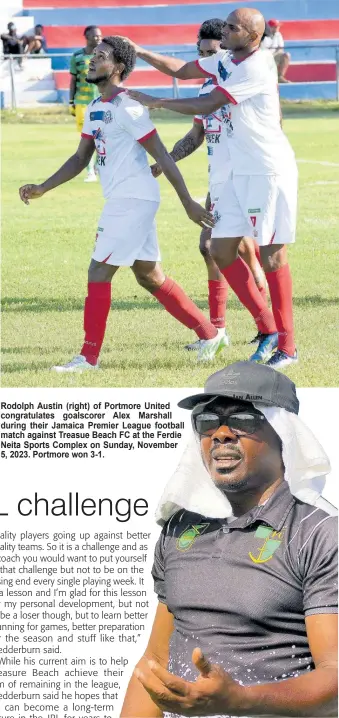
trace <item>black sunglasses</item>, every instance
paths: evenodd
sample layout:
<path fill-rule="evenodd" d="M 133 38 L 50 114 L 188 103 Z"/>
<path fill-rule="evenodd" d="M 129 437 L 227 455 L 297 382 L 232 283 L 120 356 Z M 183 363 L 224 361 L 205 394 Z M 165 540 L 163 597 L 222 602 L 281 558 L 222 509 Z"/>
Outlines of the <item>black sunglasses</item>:
<path fill-rule="evenodd" d="M 236 413 L 228 415 L 222 415 L 214 412 L 203 411 L 196 414 L 192 414 L 193 427 L 198 434 L 202 436 L 210 436 L 222 426 L 226 426 L 236 435 L 249 435 L 253 434 L 260 429 L 266 420 L 264 416 L 260 414 L 242 413 Z"/>

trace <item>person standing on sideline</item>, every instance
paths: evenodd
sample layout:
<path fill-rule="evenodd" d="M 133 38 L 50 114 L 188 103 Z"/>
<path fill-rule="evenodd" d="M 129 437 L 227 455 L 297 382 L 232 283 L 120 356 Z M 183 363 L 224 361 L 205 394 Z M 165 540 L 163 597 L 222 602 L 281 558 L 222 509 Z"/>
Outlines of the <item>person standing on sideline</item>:
<path fill-rule="evenodd" d="M 277 66 L 279 83 L 288 83 L 291 81 L 285 78 L 291 59 L 290 53 L 286 52 L 284 48 L 284 41 L 283 36 L 280 30 L 280 22 L 275 19 L 270 19 L 267 24 L 270 31 L 270 35 L 266 34 L 261 44 L 262 48 L 270 50 L 272 53 Z"/>
<path fill-rule="evenodd" d="M 97 87 L 92 84 L 88 84 L 86 79 L 90 63 L 95 49 L 101 41 L 102 37 L 101 30 L 96 26 L 92 25 L 85 28 L 84 33 L 86 40 L 86 46 L 73 54 L 70 63 L 70 78 L 69 105 L 71 114 L 75 116 L 77 131 L 81 134 L 83 126 L 86 109 L 90 102 L 98 96 Z M 84 182 L 96 182 L 96 175 L 94 169 L 95 164 L 92 158 L 87 168 L 87 175 Z"/>

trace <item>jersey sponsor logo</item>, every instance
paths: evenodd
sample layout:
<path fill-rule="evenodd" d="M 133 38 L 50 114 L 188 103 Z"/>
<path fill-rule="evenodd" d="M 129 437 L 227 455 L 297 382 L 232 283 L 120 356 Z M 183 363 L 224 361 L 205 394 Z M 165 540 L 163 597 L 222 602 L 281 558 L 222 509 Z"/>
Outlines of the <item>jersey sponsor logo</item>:
<path fill-rule="evenodd" d="M 206 140 L 207 144 L 220 144 L 220 132 L 218 133 L 213 132 L 210 132 L 206 133 Z"/>
<path fill-rule="evenodd" d="M 262 212 L 260 208 L 256 208 L 254 209 L 248 209 L 248 213 L 250 214 L 254 214 Z"/>
<path fill-rule="evenodd" d="M 186 551 L 191 548 L 197 537 L 203 534 L 209 526 L 209 522 L 200 524 L 191 525 L 186 529 L 183 532 L 179 537 L 176 542 L 176 546 L 179 551 Z"/>
<path fill-rule="evenodd" d="M 223 81 L 226 81 L 227 78 L 230 77 L 231 73 L 228 72 L 224 66 L 221 61 L 219 61 L 218 66 L 218 72 L 220 76 Z"/>
<path fill-rule="evenodd" d="M 207 148 L 207 152 L 209 156 L 213 155 L 213 147 L 209 146 Z M 210 168 L 209 166 L 209 170 L 210 172 Z"/>
<path fill-rule="evenodd" d="M 216 209 L 213 213 L 213 217 L 216 225 L 220 220 L 221 218 L 221 215 Z"/>
<path fill-rule="evenodd" d="M 105 166 L 106 154 L 106 150 L 105 143 L 106 145 L 105 137 L 101 129 L 99 128 L 96 130 L 92 130 L 92 133 L 96 148 L 97 156 L 97 164 L 100 166 Z"/>
<path fill-rule="evenodd" d="M 279 547 L 282 542 L 284 529 L 278 532 L 271 527 L 264 525 L 259 525 L 255 533 L 256 538 L 264 539 L 263 543 L 258 550 L 258 555 L 256 556 L 249 552 L 250 559 L 256 564 L 260 564 L 265 563 L 271 559 Z"/>

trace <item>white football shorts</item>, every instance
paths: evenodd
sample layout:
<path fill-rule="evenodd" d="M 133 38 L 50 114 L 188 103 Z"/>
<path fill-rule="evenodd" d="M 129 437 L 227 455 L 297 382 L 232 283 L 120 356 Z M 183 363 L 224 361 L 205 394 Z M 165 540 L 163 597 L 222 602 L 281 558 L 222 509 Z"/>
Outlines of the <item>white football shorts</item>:
<path fill-rule="evenodd" d="M 295 242 L 297 211 L 298 175 L 297 168 L 292 168 L 291 173 L 280 175 L 246 175 L 230 176 L 225 182 L 219 195 L 219 199 L 214 208 L 215 225 L 212 230 L 212 238 L 229 238 L 251 236 L 261 246 L 273 244 L 289 244 Z"/>
<path fill-rule="evenodd" d="M 160 253 L 158 244 L 155 218 L 160 202 L 133 198 L 117 198 L 106 202 L 98 224 L 95 246 L 91 259 L 114 266 L 132 266 L 136 260 L 156 262 L 160 260 Z"/>

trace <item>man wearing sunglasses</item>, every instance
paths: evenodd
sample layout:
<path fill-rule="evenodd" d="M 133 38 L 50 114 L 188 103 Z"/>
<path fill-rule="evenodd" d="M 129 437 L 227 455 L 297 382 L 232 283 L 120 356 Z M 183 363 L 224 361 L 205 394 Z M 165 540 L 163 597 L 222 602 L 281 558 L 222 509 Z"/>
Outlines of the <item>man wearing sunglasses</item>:
<path fill-rule="evenodd" d="M 265 366 L 238 362 L 208 377 L 203 393 L 184 398 L 178 406 L 192 411 L 192 441 L 161 499 L 157 519 L 164 526 L 155 550 L 153 577 L 159 602 L 149 643 L 130 681 L 121 715 L 125 718 L 197 716 L 336 716 L 337 668 L 336 614 L 337 610 L 337 523 L 332 506 L 320 496 L 325 481 L 318 478 L 330 471 L 327 456 L 313 434 L 298 417 L 299 404 L 294 385 L 288 378 Z"/>

